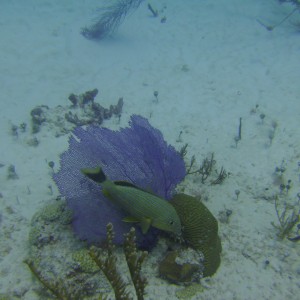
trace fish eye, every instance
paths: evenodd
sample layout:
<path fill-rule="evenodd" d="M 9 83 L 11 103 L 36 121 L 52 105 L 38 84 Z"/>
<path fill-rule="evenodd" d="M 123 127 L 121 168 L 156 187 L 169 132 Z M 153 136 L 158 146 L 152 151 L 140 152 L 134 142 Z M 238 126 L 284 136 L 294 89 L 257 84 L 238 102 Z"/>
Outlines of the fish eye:
<path fill-rule="evenodd" d="M 168 223 L 171 225 L 175 224 L 174 223 L 174 221 L 172 220 Z"/>

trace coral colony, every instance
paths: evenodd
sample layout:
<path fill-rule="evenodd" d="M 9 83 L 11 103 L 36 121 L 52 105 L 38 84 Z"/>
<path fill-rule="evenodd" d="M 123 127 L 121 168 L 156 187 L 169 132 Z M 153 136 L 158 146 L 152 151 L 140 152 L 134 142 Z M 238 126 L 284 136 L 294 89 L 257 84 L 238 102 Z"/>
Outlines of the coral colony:
<path fill-rule="evenodd" d="M 56 203 L 36 216 L 31 224 L 35 224 L 30 232 L 32 250 L 25 262 L 33 274 L 42 284 L 49 291 L 59 299 L 81 299 L 85 296 L 97 293 L 102 300 L 107 298 L 99 288 L 105 283 L 100 280 L 91 290 L 90 281 L 99 268 L 110 284 L 116 299 L 133 299 L 128 288 L 128 282 L 118 268 L 115 245 L 122 245 L 131 280 L 137 299 L 143 300 L 146 293 L 147 280 L 141 272 L 142 265 L 150 250 L 155 245 L 161 230 L 169 231 L 173 224 L 178 224 L 181 244 L 174 240 L 170 247 L 162 256 L 158 265 L 159 276 L 175 284 L 190 284 L 198 281 L 203 277 L 211 276 L 219 269 L 222 247 L 218 232 L 218 222 L 206 207 L 195 197 L 183 194 L 175 194 L 175 188 L 187 175 L 184 161 L 182 155 L 165 142 L 160 131 L 152 127 L 146 119 L 140 116 L 132 115 L 129 127 L 116 131 L 92 125 L 76 128 L 69 140 L 69 148 L 61 155 L 59 172 L 54 173 L 54 162 L 48 162 L 61 195 L 65 197 L 69 209 L 65 209 L 65 203 Z M 67 262 L 69 266 L 73 264 L 82 271 L 76 273 L 76 277 L 69 279 L 68 272 L 62 275 L 60 264 L 48 274 L 43 270 L 41 259 L 49 244 L 53 247 L 52 240 L 63 241 L 63 239 L 53 237 L 53 233 L 61 232 L 57 226 L 72 223 L 75 233 L 91 247 L 87 250 L 74 251 L 73 260 Z M 147 201 L 142 201 L 139 205 L 144 204 L 143 212 L 151 207 L 152 219 L 150 230 L 142 232 L 144 218 L 139 222 L 139 226 L 132 227 L 133 223 L 123 222 L 124 218 L 141 216 L 133 214 L 127 217 L 125 206 L 117 205 L 111 201 L 114 196 L 120 201 L 132 195 L 132 189 L 153 203 L 149 206 Z M 152 204 L 160 202 L 163 211 L 154 210 Z M 166 206 L 173 214 L 166 214 Z M 178 221 L 174 223 L 174 216 L 179 217 Z M 82 285 L 74 284 L 78 279 Z M 42 231 L 36 229 L 39 224 Z M 52 223 L 56 221 L 55 230 Z M 211 156 L 211 164 L 215 161 Z M 58 279 L 56 274 L 61 274 Z"/>
<path fill-rule="evenodd" d="M 172 197 L 176 186 L 186 176 L 184 162 L 179 153 L 171 146 L 166 143 L 160 131 L 152 127 L 146 119 L 140 116 L 135 115 L 131 117 L 130 127 L 115 131 L 105 128 L 90 126 L 86 128 L 79 127 L 75 129 L 69 141 L 69 149 L 61 155 L 60 169 L 53 177 L 62 196 L 66 198 L 68 206 L 73 212 L 73 228 L 80 238 L 91 243 L 100 243 L 106 239 L 106 225 L 111 222 L 114 227 L 116 244 L 122 244 L 124 239 L 123 235 L 130 230 L 131 225 L 122 221 L 126 215 L 102 195 L 100 186 L 86 177 L 81 172 L 81 168 L 94 168 L 100 166 L 110 180 L 124 180 L 168 200 Z M 147 235 L 143 235 L 137 225 L 136 229 L 137 241 L 140 246 L 148 248 L 157 239 L 152 228 Z"/>
<path fill-rule="evenodd" d="M 69 141 L 69 149 L 61 155 L 60 170 L 52 175 L 62 196 L 66 197 L 67 205 L 73 213 L 72 225 L 76 234 L 91 245 L 109 245 L 107 258 L 103 259 L 95 246 L 90 247 L 89 254 L 103 272 L 111 284 L 116 295 L 124 295 L 125 299 L 129 299 L 124 284 L 115 264 L 114 244 L 119 245 L 123 244 L 126 259 L 134 285 L 138 299 L 143 299 L 146 280 L 140 276 L 141 266 L 148 252 L 140 252 L 136 249 L 149 250 L 155 245 L 160 231 L 152 226 L 143 235 L 139 223 L 128 223 L 123 221 L 127 216 L 124 210 L 108 199 L 118 194 L 107 194 L 112 183 L 115 190 L 119 185 L 118 193 L 134 189 L 143 193 L 152 192 L 151 196 L 156 195 L 163 201 L 167 201 L 172 206 L 180 221 L 181 245 L 177 245 L 176 250 L 167 251 L 164 259 L 160 262 L 159 271 L 160 276 L 176 284 L 196 282 L 204 276 L 212 276 L 217 270 L 220 264 L 220 256 L 222 249 L 221 243 L 218 233 L 218 222 L 206 207 L 197 198 L 183 194 L 175 194 L 175 188 L 187 175 L 184 161 L 182 155 L 171 146 L 166 143 L 160 131 L 152 127 L 146 118 L 134 114 L 129 122 L 130 126 L 117 131 L 90 125 L 85 128 L 77 127 Z M 27 262 L 28 266 L 37 277 L 41 277 L 39 271 L 32 262 Z M 54 286 L 47 283 L 46 287 L 52 291 Z M 110 182 L 105 183 L 106 175 Z M 150 206 L 145 205 L 145 211 Z M 164 220 L 159 219 L 162 225 Z M 188 256 L 188 260 L 182 259 Z"/>
<path fill-rule="evenodd" d="M 118 0 L 113 3 L 99 9 L 99 15 L 97 20 L 92 26 L 86 27 L 82 29 L 81 34 L 85 37 L 89 39 L 101 39 L 114 32 L 124 20 L 126 16 L 134 10 L 137 9 L 144 0 Z"/>

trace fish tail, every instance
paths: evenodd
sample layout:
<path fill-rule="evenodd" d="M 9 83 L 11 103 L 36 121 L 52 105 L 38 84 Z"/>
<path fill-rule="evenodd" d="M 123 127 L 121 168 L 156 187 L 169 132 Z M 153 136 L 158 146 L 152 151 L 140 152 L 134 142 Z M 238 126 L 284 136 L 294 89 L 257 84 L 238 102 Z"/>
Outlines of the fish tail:
<path fill-rule="evenodd" d="M 106 181 L 106 176 L 103 171 L 101 167 L 96 167 L 98 168 L 85 168 L 81 169 L 81 172 L 86 176 L 97 183 L 104 183 L 102 182 Z"/>

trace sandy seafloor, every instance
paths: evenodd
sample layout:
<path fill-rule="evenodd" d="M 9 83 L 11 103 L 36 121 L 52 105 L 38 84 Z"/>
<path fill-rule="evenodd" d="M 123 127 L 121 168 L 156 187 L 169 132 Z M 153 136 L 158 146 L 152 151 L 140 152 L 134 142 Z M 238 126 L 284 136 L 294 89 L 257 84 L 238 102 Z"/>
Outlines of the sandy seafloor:
<path fill-rule="evenodd" d="M 223 247 L 221 267 L 213 277 L 204 279 L 199 283 L 205 288 L 192 299 L 299 299 L 300 279 L 300 243 L 277 238 L 278 231 L 270 222 L 278 223 L 272 196 L 280 192 L 274 178 L 275 167 L 285 166 L 284 181 L 291 180 L 291 187 L 288 193 L 281 196 L 280 200 L 298 209 L 300 145 L 299 115 L 300 109 L 299 61 L 300 45 L 300 31 L 292 24 L 300 21 L 299 13 L 273 31 L 268 31 L 255 20 L 259 19 L 267 24 L 276 24 L 295 7 L 290 4 L 281 5 L 276 0 L 256 0 L 250 1 L 226 0 L 208 1 L 154 0 L 150 3 L 159 10 L 165 7 L 159 18 L 153 18 L 147 8 L 147 0 L 131 14 L 112 37 L 98 42 L 85 39 L 79 32 L 81 28 L 91 23 L 95 8 L 101 6 L 101 1 L 38 0 L 18 1 L 1 1 L 0 20 L 1 41 L 0 46 L 1 118 L 0 197 L 0 293 L 11 299 L 40 299 L 41 285 L 32 275 L 23 261 L 28 255 L 28 235 L 32 216 L 58 193 L 51 178 L 51 172 L 46 161 L 54 161 L 56 170 L 59 166 L 59 156 L 67 147 L 68 135 L 57 137 L 46 127 L 36 134 L 40 144 L 34 148 L 27 143 L 31 137 L 30 130 L 16 137 L 11 134 L 11 126 L 30 122 L 30 111 L 37 105 L 69 105 L 68 96 L 72 92 L 78 94 L 94 88 L 99 88 L 98 101 L 105 106 L 116 103 L 119 97 L 125 98 L 120 124 L 116 117 L 104 122 L 103 126 L 114 129 L 127 126 L 131 114 L 139 114 L 148 118 L 151 124 L 162 132 L 166 140 L 178 149 L 188 142 L 188 158 L 195 154 L 198 164 L 213 151 L 219 168 L 223 166 L 232 175 L 221 185 L 204 185 L 194 176 L 186 178 L 186 192 L 195 195 L 204 194 L 207 199 L 205 203 L 217 218 L 224 209 L 232 210 L 228 223 L 218 223 Z M 145 263 L 144 273 L 149 275 L 146 299 L 176 299 L 175 291 L 184 288 L 155 277 L 151 264 Z M 13 163 L 19 179 L 7 179 L 7 167 Z M 234 138 L 238 133 L 239 118 L 242 118 L 242 137 L 236 148 Z M 269 134 L 275 121 L 277 125 L 271 144 Z M 155 102 L 153 91 L 159 91 L 159 102 Z M 49 184 L 53 185 L 54 195 L 49 195 Z M 159 21 L 164 15 L 167 19 L 164 24 Z M 240 191 L 239 198 L 235 194 L 236 189 Z M 180 130 L 182 134 L 179 143 L 178 138 Z"/>

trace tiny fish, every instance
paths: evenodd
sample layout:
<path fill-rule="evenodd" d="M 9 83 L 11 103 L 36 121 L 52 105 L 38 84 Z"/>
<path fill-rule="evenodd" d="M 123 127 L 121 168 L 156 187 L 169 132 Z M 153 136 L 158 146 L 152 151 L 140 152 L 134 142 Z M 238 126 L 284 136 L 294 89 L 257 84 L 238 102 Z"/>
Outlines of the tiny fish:
<path fill-rule="evenodd" d="M 128 214 L 128 217 L 124 218 L 123 221 L 128 222 L 137 222 L 140 224 L 143 234 L 147 233 L 150 227 L 151 226 L 169 232 L 173 233 L 179 237 L 181 234 L 181 223 L 178 215 L 175 209 L 168 201 L 137 187 L 129 182 L 123 181 L 109 181 L 100 167 L 92 169 L 86 168 L 81 170 L 82 173 L 92 180 L 101 185 L 103 194 L 118 207 L 122 208 L 124 212 Z"/>

